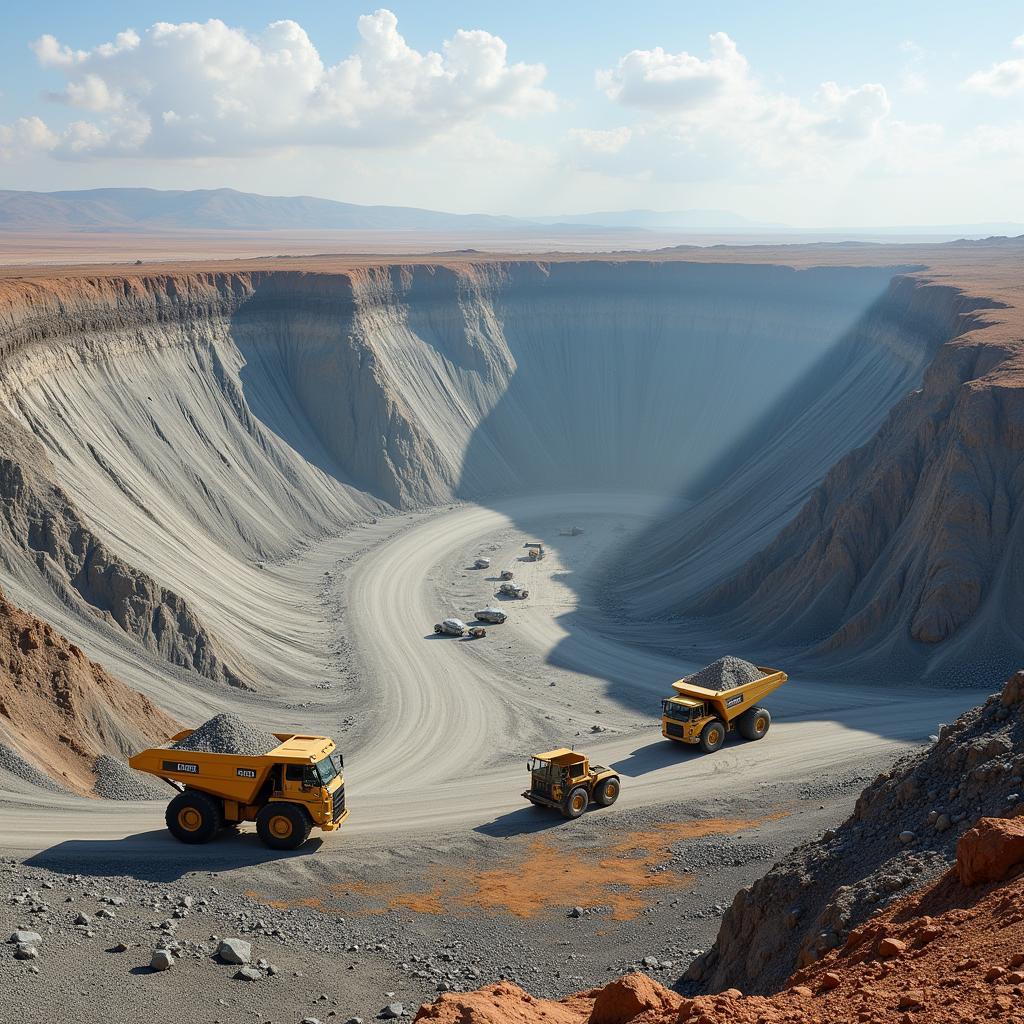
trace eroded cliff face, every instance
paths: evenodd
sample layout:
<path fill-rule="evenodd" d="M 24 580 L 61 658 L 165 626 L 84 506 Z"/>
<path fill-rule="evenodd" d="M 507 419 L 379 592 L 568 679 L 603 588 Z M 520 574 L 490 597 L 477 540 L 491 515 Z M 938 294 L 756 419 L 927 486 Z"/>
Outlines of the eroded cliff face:
<path fill-rule="evenodd" d="M 147 743 L 161 742 L 180 728 L 176 722 L 147 699 L 118 681 L 48 624 L 14 606 L 0 590 L 0 743 L 13 749 L 36 770 L 45 773 L 65 788 L 88 795 L 94 786 L 93 763 L 102 754 L 125 758 Z"/>
<path fill-rule="evenodd" d="M 924 671 L 953 681 L 968 680 L 973 672 L 1005 673 L 1018 661 L 1022 644 L 1020 583 L 1024 575 L 1020 511 L 1024 473 L 1024 392 L 1020 350 L 974 337 L 944 345 L 924 376 L 923 386 L 899 401 L 871 441 L 842 458 L 810 495 L 792 522 L 731 578 L 704 594 L 688 608 L 696 614 L 727 618 L 758 644 L 768 641 L 863 666 L 884 658 L 911 677 Z"/>
<path fill-rule="evenodd" d="M 645 621 L 687 614 L 760 643 L 826 652 L 883 644 L 905 626 L 911 644 L 937 648 L 978 620 L 996 574 L 1017 571 L 999 552 L 1014 549 L 1015 398 L 1003 375 L 997 390 L 985 379 L 1007 351 L 967 342 L 941 350 L 920 394 L 907 397 L 944 344 L 964 332 L 981 300 L 886 269 L 596 260 L 544 263 L 535 261 L 365 267 L 345 272 L 196 273 L 3 282 L 0 292 L 0 400 L 11 447 L 8 568 L 28 588 L 32 572 L 63 602 L 82 602 L 173 663 L 231 683 L 256 680 L 265 666 L 248 664 L 242 646 L 261 626 L 249 607 L 266 589 L 253 570 L 382 511 L 465 498 L 488 501 L 513 492 L 640 491 L 684 495 L 684 506 L 631 548 L 614 584 L 623 610 Z M 220 594 L 223 576 L 239 582 L 236 600 Z M 16 467 L 34 467 L 26 495 Z M 1003 647 L 1020 647 L 1009 627 L 998 637 Z"/>

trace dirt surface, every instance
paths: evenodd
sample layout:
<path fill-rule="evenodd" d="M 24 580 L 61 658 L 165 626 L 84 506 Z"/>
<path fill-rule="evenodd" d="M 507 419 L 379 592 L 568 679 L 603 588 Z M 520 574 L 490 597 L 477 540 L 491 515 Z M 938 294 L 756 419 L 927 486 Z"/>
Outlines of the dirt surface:
<path fill-rule="evenodd" d="M 844 947 L 789 978 L 782 990 L 773 996 L 748 996 L 733 986 L 717 994 L 685 998 L 639 973 L 558 1001 L 537 999 L 513 984 L 492 985 L 470 993 L 443 995 L 420 1011 L 416 1019 L 459 1024 L 496 1024 L 500 1022 L 572 1024 L 587 1021 L 591 1024 L 676 1024 L 687 1020 L 707 1024 L 847 1024 L 851 1021 L 952 1024 L 983 1020 L 1014 1022 L 1024 1020 L 1024 955 L 1021 951 L 1024 930 L 1021 828 L 1013 821 L 984 819 L 962 839 L 962 847 L 997 870 L 980 882 L 964 884 L 966 856 L 958 857 L 958 865 L 935 884 L 904 899 L 851 933 Z"/>

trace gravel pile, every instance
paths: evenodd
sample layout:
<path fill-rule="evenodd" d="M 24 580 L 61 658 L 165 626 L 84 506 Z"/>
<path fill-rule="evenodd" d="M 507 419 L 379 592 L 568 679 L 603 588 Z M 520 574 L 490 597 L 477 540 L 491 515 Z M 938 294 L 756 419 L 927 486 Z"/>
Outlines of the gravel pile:
<path fill-rule="evenodd" d="M 280 741 L 270 733 L 246 723 L 236 715 L 223 713 L 208 720 L 186 737 L 173 745 L 173 749 L 212 753 L 226 753 L 247 756 L 261 756 L 279 745 Z"/>
<path fill-rule="evenodd" d="M 684 679 L 687 683 L 718 692 L 730 689 L 753 681 L 762 677 L 763 673 L 754 664 L 733 656 L 725 656 Z"/>
<path fill-rule="evenodd" d="M 31 764 L 13 749 L 5 744 L 0 743 L 0 770 L 4 770 L 28 783 L 55 793 L 62 793 L 67 792 L 45 773 Z"/>
<path fill-rule="evenodd" d="M 125 762 L 105 754 L 97 758 L 92 767 L 96 775 L 94 791 L 101 798 L 119 801 L 139 801 L 163 799 L 168 795 L 168 790 L 145 775 L 134 771 Z"/>

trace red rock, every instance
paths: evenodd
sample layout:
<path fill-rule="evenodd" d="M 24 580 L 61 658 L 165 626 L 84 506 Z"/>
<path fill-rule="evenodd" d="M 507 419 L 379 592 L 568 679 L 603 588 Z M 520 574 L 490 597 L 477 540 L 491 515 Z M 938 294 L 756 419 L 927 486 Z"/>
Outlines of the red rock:
<path fill-rule="evenodd" d="M 995 818 L 981 818 L 978 823 L 961 837 L 957 845 L 957 870 L 961 883 L 968 886 L 1005 880 L 1017 865 L 1024 863 L 1024 818 L 1007 819 Z"/>
<path fill-rule="evenodd" d="M 940 925 L 930 924 L 921 929 L 919 933 L 919 939 L 922 945 L 929 943 L 940 937 L 944 934 L 944 930 Z"/>
<path fill-rule="evenodd" d="M 997 966 L 993 966 L 986 971 L 984 975 L 984 980 L 988 982 L 993 982 L 1002 977 L 1005 973 L 1004 969 Z"/>
<path fill-rule="evenodd" d="M 626 976 L 602 988 L 597 994 L 588 1024 L 625 1024 L 641 1014 L 651 1011 L 665 1015 L 678 1013 L 684 1003 L 682 998 L 642 973 L 636 973 Z"/>
<path fill-rule="evenodd" d="M 1016 972 L 1009 973 L 1004 976 L 1002 980 L 1007 984 L 1014 985 L 1018 985 L 1024 982 L 1024 972 L 1014 971 Z"/>
<path fill-rule="evenodd" d="M 1016 968 L 1024 965 L 1024 953 L 1018 953 L 1011 957 L 1008 963 L 1008 968 Z"/>
<path fill-rule="evenodd" d="M 721 995 L 730 999 L 740 999 L 743 995 L 739 989 L 733 988 L 729 988 L 722 992 Z"/>
<path fill-rule="evenodd" d="M 821 979 L 821 989 L 826 991 L 835 989 L 839 987 L 841 983 L 841 979 L 839 975 L 833 972 L 826 972 Z"/>
<path fill-rule="evenodd" d="M 1004 707 L 1008 707 L 1018 703 L 1024 702 L 1024 671 L 1018 671 L 1006 682 L 1001 698 L 1001 702 Z"/>
<path fill-rule="evenodd" d="M 901 940 L 887 937 L 882 939 L 878 945 L 878 955 L 886 959 L 894 957 L 905 951 L 907 947 L 905 943 Z"/>
<path fill-rule="evenodd" d="M 915 1009 L 924 1005 L 925 997 L 924 991 L 920 989 L 911 989 L 899 996 L 898 1009 Z"/>
<path fill-rule="evenodd" d="M 805 998 L 813 995 L 812 991 L 809 987 L 802 985 L 792 986 L 788 991 L 791 995 Z"/>

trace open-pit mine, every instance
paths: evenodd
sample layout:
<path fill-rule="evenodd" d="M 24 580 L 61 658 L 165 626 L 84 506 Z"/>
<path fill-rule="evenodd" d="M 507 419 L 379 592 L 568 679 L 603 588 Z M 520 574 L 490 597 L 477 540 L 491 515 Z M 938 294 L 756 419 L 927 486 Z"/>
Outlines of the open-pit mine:
<path fill-rule="evenodd" d="M 971 713 L 1024 659 L 1024 244 L 1007 240 L 927 246 L 684 247 L 653 254 L 511 256 L 466 252 L 424 257 L 305 257 L 146 265 L 0 269 L 0 856 L 0 926 L 17 939 L 0 950 L 0 987 L 13 1020 L 89 1020 L 114 991 L 122 1020 L 194 1022 L 406 1016 L 438 996 L 505 980 L 552 999 L 596 988 L 637 967 L 691 997 L 730 989 L 779 993 L 798 969 L 809 1000 L 822 982 L 812 967 L 881 908 L 939 877 L 981 815 L 1001 815 L 1020 781 L 1019 694 Z M 170 788 L 127 767 L 131 755 L 227 711 L 264 730 L 332 737 L 344 755 L 349 820 L 290 853 L 263 848 L 247 824 L 204 846 L 178 845 L 162 827 Z M 673 682 L 726 653 L 787 671 L 790 681 L 771 697 L 771 735 L 706 754 L 661 737 L 661 704 Z M 524 804 L 527 757 L 571 745 L 618 773 L 622 792 L 614 809 L 568 821 Z M 505 988 L 505 1018 L 445 996 L 433 1020 L 519 1019 L 521 992 Z M 433 626 L 495 605 L 508 616 L 478 639 L 447 636 Z M 883 771 L 903 817 L 885 819 L 868 798 L 857 794 Z M 225 973 L 223 936 L 251 944 L 252 978 Z M 813 850 L 746 889 L 795 846 L 812 841 Z M 587 1020 L 593 992 L 549 1019 Z M 680 996 L 647 994 L 668 1017 L 682 1020 Z M 989 765 L 974 789 L 952 775 Z M 503 568 L 527 597 L 499 593 Z"/>

